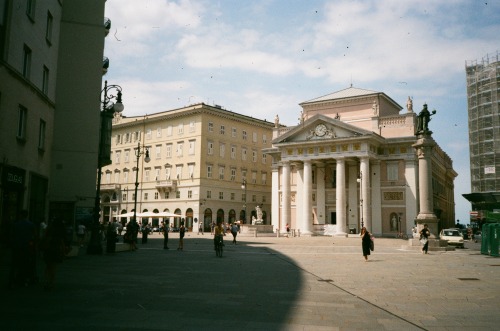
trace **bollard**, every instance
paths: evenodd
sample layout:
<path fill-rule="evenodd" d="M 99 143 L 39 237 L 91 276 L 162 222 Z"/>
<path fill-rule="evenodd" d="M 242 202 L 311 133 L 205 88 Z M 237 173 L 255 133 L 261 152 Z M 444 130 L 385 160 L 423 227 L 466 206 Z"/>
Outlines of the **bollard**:
<path fill-rule="evenodd" d="M 278 239 L 280 237 L 280 233 L 278 228 L 276 228 L 276 235 Z"/>
<path fill-rule="evenodd" d="M 257 237 L 257 228 L 255 228 L 254 237 Z"/>

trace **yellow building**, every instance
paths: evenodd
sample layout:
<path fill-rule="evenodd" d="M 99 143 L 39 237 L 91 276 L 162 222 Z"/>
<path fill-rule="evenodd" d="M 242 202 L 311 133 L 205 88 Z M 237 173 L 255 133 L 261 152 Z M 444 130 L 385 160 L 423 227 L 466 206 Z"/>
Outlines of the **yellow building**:
<path fill-rule="evenodd" d="M 183 217 L 188 228 L 198 228 L 201 220 L 205 230 L 209 230 L 211 223 L 217 220 L 230 223 L 240 220 L 248 224 L 256 214 L 257 205 L 262 209 L 264 224 L 270 224 L 271 196 L 271 159 L 262 150 L 270 147 L 274 124 L 226 110 L 219 106 L 211 106 L 201 103 L 182 108 L 139 117 L 123 117 L 117 114 L 113 120 L 112 164 L 103 168 L 103 178 L 101 186 L 101 198 L 104 223 L 117 218 L 118 214 L 131 213 L 134 209 L 136 175 L 138 179 L 136 213 L 149 212 L 157 213 L 166 212 L 178 214 L 179 218 L 165 220 L 177 227 Z M 157 226 L 164 218 L 152 217 L 147 220 L 152 226 Z M 145 162 L 146 150 L 151 161 Z M 138 173 L 134 172 L 138 164 Z"/>
<path fill-rule="evenodd" d="M 322 232 L 326 228 L 335 234 L 358 233 L 361 227 L 365 226 L 376 235 L 393 236 L 399 233 L 411 236 L 419 211 L 419 156 L 416 151 L 416 135 L 417 115 L 413 110 L 413 101 L 408 99 L 406 112 L 400 113 L 402 107 L 384 93 L 351 87 L 340 91 L 302 103 L 301 122 L 298 126 L 274 129 L 272 147 L 264 151 L 273 157 L 272 184 L 272 225 L 284 232 L 287 224 L 293 229 L 299 229 L 303 235 Z M 453 226 L 455 217 L 454 204 L 454 179 L 457 175 L 452 166 L 452 159 L 437 145 L 431 150 L 433 205 L 434 210 L 428 211 L 438 216 L 440 228 Z"/>

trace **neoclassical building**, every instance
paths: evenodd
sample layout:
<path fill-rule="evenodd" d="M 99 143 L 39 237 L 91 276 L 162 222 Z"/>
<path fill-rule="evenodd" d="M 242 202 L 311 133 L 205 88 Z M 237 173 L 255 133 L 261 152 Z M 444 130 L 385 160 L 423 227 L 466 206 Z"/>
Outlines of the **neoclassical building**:
<path fill-rule="evenodd" d="M 363 225 L 377 236 L 393 236 L 399 233 L 411 234 L 419 211 L 419 157 L 415 145 L 417 141 L 416 132 L 417 114 L 413 109 L 413 102 L 409 97 L 405 110 L 396 102 L 384 93 L 352 87 L 302 103 L 301 119 L 299 125 L 282 128 L 276 118 L 271 148 L 265 149 L 265 153 L 272 155 L 272 225 L 284 232 L 287 224 L 305 234 L 321 233 L 326 225 L 334 225 L 333 230 L 336 234 L 357 233 Z M 457 175 L 452 166 L 452 159 L 437 145 L 432 148 L 431 165 L 432 205 L 440 228 L 453 226 L 455 217 L 454 192 L 454 179 Z"/>

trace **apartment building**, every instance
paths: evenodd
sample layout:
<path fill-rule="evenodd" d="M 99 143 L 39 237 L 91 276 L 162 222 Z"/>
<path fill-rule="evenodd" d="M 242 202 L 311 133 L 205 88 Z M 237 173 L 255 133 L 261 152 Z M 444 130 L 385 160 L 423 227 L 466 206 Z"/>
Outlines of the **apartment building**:
<path fill-rule="evenodd" d="M 113 124 L 112 153 L 112 164 L 102 169 L 101 199 L 104 223 L 116 219 L 126 222 L 120 215 L 133 212 L 136 203 L 136 213 L 150 212 L 155 213 L 168 212 L 181 215 L 177 218 L 148 217 L 141 220 L 155 226 L 164 220 L 178 227 L 183 218 L 188 229 L 197 228 L 201 221 L 205 230 L 209 230 L 211 223 L 218 220 L 229 223 L 240 221 L 248 224 L 257 216 L 255 207 L 262 208 L 264 224 L 270 224 L 271 198 L 271 159 L 261 151 L 271 146 L 273 123 L 226 110 L 219 106 L 211 106 L 201 103 L 186 107 L 144 116 L 132 117 L 115 116 Z M 146 150 L 150 160 L 146 163 Z M 137 182 L 137 196 L 135 196 Z"/>
<path fill-rule="evenodd" d="M 100 113 L 99 95 L 103 72 L 103 53 L 106 30 L 103 24 L 105 0 L 90 1 L 34 0 L 19 1 L 0 1 L 0 242 L 6 243 L 10 224 L 17 219 L 21 209 L 27 209 L 31 220 L 37 223 L 54 216 L 62 217 L 71 224 L 78 215 L 87 215 L 92 209 L 94 200 Z"/>

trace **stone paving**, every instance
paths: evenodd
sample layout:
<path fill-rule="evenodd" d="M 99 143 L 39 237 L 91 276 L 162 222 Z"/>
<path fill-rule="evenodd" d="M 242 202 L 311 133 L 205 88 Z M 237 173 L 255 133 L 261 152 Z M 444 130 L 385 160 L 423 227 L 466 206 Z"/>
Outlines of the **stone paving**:
<path fill-rule="evenodd" d="M 278 330 L 457 330 L 500 330 L 500 259 L 479 254 L 479 244 L 468 242 L 465 249 L 437 252 L 424 255 L 417 250 L 402 250 L 405 240 L 376 238 L 375 250 L 367 263 L 361 256 L 360 238 L 312 237 L 238 237 L 238 245 L 231 245 L 230 236 L 225 237 L 226 243 L 223 259 L 215 257 L 211 235 L 188 233 L 182 251 L 176 250 L 179 234 L 171 234 L 170 250 L 162 250 L 162 239 L 158 234 L 152 235 L 146 245 L 139 244 L 139 250 L 99 256 L 87 256 L 83 247 L 78 256 L 67 259 L 59 266 L 55 288 L 48 292 L 39 285 L 8 290 L 4 287 L 0 290 L 2 305 L 0 312 L 0 330 Z M 9 270 L 7 252 L 2 252 L 0 274 L 6 281 Z M 43 278 L 43 270 L 40 264 L 39 275 Z"/>

